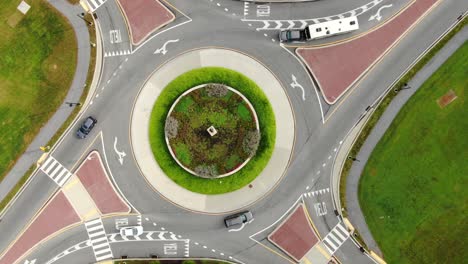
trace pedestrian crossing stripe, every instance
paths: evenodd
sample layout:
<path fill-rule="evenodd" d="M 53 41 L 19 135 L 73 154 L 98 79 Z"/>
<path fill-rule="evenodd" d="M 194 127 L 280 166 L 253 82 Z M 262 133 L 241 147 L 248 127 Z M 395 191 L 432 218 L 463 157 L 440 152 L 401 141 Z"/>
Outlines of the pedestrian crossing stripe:
<path fill-rule="evenodd" d="M 96 10 L 106 2 L 106 0 L 85 0 L 90 9 L 91 12 L 94 12 Z"/>
<path fill-rule="evenodd" d="M 112 252 L 101 218 L 96 219 L 85 222 L 85 226 L 90 240 L 91 246 L 95 255 L 96 261 L 101 261 L 107 259 L 113 258 Z"/>
<path fill-rule="evenodd" d="M 62 187 L 66 182 L 73 174 L 70 172 L 53 157 L 52 156 L 48 156 L 48 157 L 42 165 L 41 164 L 40 170 L 42 171 L 50 178 L 60 187 Z"/>
<path fill-rule="evenodd" d="M 350 235 L 349 233 L 344 226 L 342 222 L 340 222 L 326 235 L 322 241 L 325 246 L 326 249 L 333 255 L 339 248 L 347 239 Z"/>

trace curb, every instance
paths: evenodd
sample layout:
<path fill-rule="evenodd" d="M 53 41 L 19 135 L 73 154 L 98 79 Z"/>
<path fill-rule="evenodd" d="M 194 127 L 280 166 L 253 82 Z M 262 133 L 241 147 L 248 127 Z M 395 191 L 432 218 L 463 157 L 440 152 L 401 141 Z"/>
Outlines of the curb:
<path fill-rule="evenodd" d="M 370 105 L 366 109 L 360 116 L 356 122 L 346 135 L 342 145 L 338 151 L 337 156 L 333 164 L 333 168 L 331 177 L 332 195 L 332 199 L 335 207 L 339 213 L 340 218 L 347 221 L 347 224 L 352 225 L 350 221 L 342 215 L 342 210 L 344 209 L 341 204 L 340 193 L 340 185 L 343 168 L 349 154 L 362 131 L 373 114 L 385 97 L 392 91 L 394 87 L 408 72 L 412 70 L 415 65 L 424 57 L 446 36 L 459 24 L 461 23 L 468 13 L 464 12 L 460 19 L 451 24 L 447 30 L 446 30 L 433 42 L 398 76 L 376 100 Z M 377 263 L 386 263 L 381 257 L 371 250 L 367 254 Z M 359 247 L 363 246 L 351 235 L 352 241 Z"/>

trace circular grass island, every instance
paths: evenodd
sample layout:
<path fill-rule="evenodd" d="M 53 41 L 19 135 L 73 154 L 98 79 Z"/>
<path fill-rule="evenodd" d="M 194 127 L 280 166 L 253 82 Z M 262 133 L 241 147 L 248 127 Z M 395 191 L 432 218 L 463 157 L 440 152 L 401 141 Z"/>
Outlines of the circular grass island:
<path fill-rule="evenodd" d="M 189 71 L 172 80 L 162 91 L 154 104 L 150 119 L 149 130 L 149 136 L 152 152 L 157 162 L 165 174 L 177 184 L 191 191 L 204 194 L 220 194 L 234 191 L 245 186 L 254 180 L 266 166 L 273 152 L 276 135 L 276 128 L 273 110 L 266 96 L 256 83 L 245 76 L 235 71 L 219 67 L 205 67 Z"/>
<path fill-rule="evenodd" d="M 165 133 L 168 150 L 179 165 L 187 171 L 196 176 L 207 178 L 219 178 L 228 176 L 243 168 L 256 153 L 260 140 L 259 123 L 254 109 L 246 97 L 236 90 L 223 84 L 212 83 L 197 86 L 188 90 L 178 97 L 169 111 L 165 125 Z"/>

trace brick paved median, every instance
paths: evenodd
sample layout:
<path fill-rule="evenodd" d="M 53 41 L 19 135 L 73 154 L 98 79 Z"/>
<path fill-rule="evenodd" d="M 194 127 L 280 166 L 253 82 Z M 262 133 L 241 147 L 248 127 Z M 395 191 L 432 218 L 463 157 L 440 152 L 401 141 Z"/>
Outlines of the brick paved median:
<path fill-rule="evenodd" d="M 66 227 L 81 221 L 79 217 L 68 200 L 62 192 L 60 192 L 55 196 L 50 201 L 25 230 L 8 250 L 0 259 L 0 264 L 12 264 L 19 260 L 27 251 L 52 234 Z"/>
<path fill-rule="evenodd" d="M 435 4 L 438 0 L 416 0 L 399 14 L 390 21 L 381 27 L 363 36 L 350 41 L 335 45 L 315 48 L 300 48 L 295 51 L 304 61 L 318 83 L 327 103 L 334 104 L 347 91 L 376 63 L 384 56 L 415 23 L 419 18 Z"/>
<path fill-rule="evenodd" d="M 158 29 L 174 20 L 175 18 L 174 14 L 167 8 L 157 0 L 119 0 L 118 2 L 122 9 L 130 31 L 132 42 L 134 45 L 138 45 L 152 33 Z"/>

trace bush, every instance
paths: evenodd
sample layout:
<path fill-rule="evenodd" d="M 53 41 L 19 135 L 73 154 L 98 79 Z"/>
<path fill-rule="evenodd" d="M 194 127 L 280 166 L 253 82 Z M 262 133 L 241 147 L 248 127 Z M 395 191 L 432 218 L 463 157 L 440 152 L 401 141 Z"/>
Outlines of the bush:
<path fill-rule="evenodd" d="M 274 113 L 270 104 L 266 96 L 260 88 L 253 81 L 241 74 L 235 71 L 220 67 L 204 67 L 187 72 L 179 76 L 168 84 L 159 96 L 153 108 L 150 120 L 150 125 L 149 134 L 152 151 L 159 165 L 168 177 L 181 186 L 191 191 L 206 194 L 217 194 L 230 192 L 239 189 L 253 181 L 261 172 L 267 164 L 273 152 L 276 135 L 276 129 Z M 257 114 L 261 135 L 256 154 L 241 170 L 229 176 L 222 179 L 209 179 L 197 177 L 189 173 L 179 166 L 169 153 L 165 140 L 165 124 L 167 115 L 170 108 L 177 98 L 185 91 L 196 86 L 210 83 L 216 83 L 223 84 L 238 90 L 248 99 L 254 108 Z"/>

